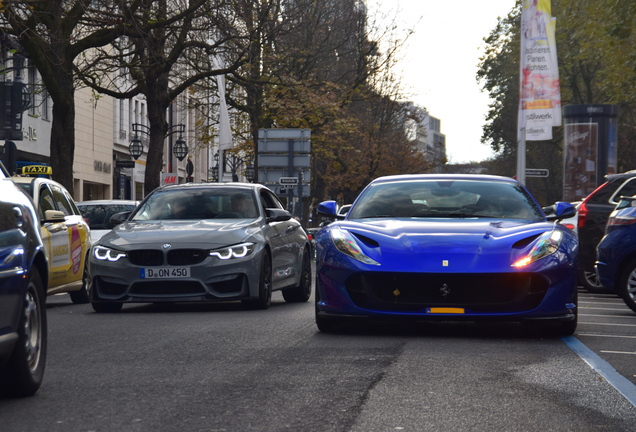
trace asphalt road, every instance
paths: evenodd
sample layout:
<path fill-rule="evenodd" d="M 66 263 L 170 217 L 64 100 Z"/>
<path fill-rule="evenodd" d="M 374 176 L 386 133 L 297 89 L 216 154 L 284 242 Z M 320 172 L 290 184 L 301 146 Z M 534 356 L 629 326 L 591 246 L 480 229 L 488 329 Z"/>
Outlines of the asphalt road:
<path fill-rule="evenodd" d="M 275 292 L 273 306 L 267 311 L 244 311 L 239 304 L 127 305 L 117 314 L 96 314 L 89 305 L 73 305 L 66 294 L 48 298 L 49 350 L 44 385 L 34 397 L 22 399 L 0 399 L 0 431 L 5 431 L 437 431 L 636 431 L 636 408 L 560 338 L 549 338 L 514 325 L 477 326 L 469 323 L 443 323 L 402 326 L 377 325 L 340 334 L 320 334 L 313 321 L 313 298 L 305 304 L 288 304 Z M 614 296 L 594 296 L 581 293 L 582 313 L 578 338 L 634 382 L 633 355 L 612 353 L 636 351 L 635 334 L 635 315 Z"/>

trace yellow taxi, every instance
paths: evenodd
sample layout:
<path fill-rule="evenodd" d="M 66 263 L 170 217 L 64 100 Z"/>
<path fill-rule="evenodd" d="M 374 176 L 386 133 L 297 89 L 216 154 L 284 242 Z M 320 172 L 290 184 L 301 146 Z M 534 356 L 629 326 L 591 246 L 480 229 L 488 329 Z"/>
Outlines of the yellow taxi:
<path fill-rule="evenodd" d="M 49 277 L 47 295 L 58 293 L 68 292 L 73 303 L 89 303 L 85 280 L 87 276 L 88 255 L 91 247 L 90 229 L 69 193 L 62 185 L 42 175 L 51 176 L 51 168 L 47 166 L 35 165 L 22 167 L 22 176 L 15 176 L 11 179 L 32 197 L 40 218 L 40 230 L 49 266 Z"/>

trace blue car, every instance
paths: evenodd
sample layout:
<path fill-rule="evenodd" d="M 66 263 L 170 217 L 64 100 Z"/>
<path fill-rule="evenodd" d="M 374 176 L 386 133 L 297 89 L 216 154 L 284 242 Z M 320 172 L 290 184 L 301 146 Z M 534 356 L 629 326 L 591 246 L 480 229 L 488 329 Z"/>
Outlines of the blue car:
<path fill-rule="evenodd" d="M 318 210 L 321 214 L 339 219 L 318 232 L 316 242 L 316 322 L 320 331 L 329 332 L 342 328 L 352 321 L 404 319 L 418 321 L 428 320 L 515 321 L 554 322 L 560 335 L 573 335 L 577 324 L 577 281 L 578 239 L 572 231 L 554 221 L 573 216 L 575 208 L 567 203 L 556 203 L 549 222 L 535 200 L 521 184 L 510 178 L 496 176 L 431 174 L 381 177 L 371 182 L 359 196 L 345 218 L 338 217 L 334 200 L 319 204 Z"/>
<path fill-rule="evenodd" d="M 597 258 L 595 267 L 599 280 L 604 288 L 615 292 L 622 297 L 627 305 L 636 312 L 636 197 L 622 197 L 615 209 L 610 215 L 605 230 L 605 235 L 597 246 Z"/>
<path fill-rule="evenodd" d="M 44 374 L 47 346 L 46 291 L 48 276 L 48 268 L 40 231 L 40 224 L 33 203 L 26 193 L 12 182 L 0 163 L 0 235 L 0 394 L 12 396 L 28 396 L 34 394 L 40 387 Z"/>

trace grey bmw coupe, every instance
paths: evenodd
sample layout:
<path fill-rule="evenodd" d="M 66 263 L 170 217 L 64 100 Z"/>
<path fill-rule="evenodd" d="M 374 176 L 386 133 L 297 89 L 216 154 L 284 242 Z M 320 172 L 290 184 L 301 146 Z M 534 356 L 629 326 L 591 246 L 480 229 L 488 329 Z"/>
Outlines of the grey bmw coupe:
<path fill-rule="evenodd" d="M 90 257 L 88 290 L 93 309 L 98 312 L 118 312 L 124 303 L 169 302 L 211 302 L 240 300 L 245 307 L 253 309 L 265 309 L 269 307 L 273 290 L 281 290 L 286 302 L 306 302 L 311 292 L 310 242 L 299 222 L 293 219 L 273 192 L 260 184 L 228 183 L 188 184 L 161 187 L 155 190 L 132 212 L 115 215 L 112 220 L 124 220 L 94 245 Z"/>

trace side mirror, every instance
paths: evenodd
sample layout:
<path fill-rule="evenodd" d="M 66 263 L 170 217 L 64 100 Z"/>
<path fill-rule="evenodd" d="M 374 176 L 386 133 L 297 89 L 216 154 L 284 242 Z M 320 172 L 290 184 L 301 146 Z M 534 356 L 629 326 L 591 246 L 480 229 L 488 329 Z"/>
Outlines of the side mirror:
<path fill-rule="evenodd" d="M 130 215 L 133 211 L 123 211 L 125 212 L 120 212 L 113 215 L 109 220 L 109 224 L 115 226 L 120 224 L 127 220 Z"/>
<path fill-rule="evenodd" d="M 270 208 L 265 210 L 266 214 L 266 223 L 274 222 L 278 222 L 290 220 L 292 216 L 287 210 L 275 208 Z"/>
<path fill-rule="evenodd" d="M 62 222 L 65 220 L 65 216 L 63 212 L 55 210 L 46 210 L 44 216 L 44 221 L 42 222 L 49 223 Z"/>
<path fill-rule="evenodd" d="M 337 219 L 343 220 L 347 216 L 337 215 L 337 205 L 336 201 L 331 200 L 329 201 L 325 201 L 319 204 L 318 205 L 317 210 L 319 214 L 332 218 Z"/>
<path fill-rule="evenodd" d="M 554 205 L 544 208 L 544 213 L 546 209 L 550 208 L 553 210 L 545 217 L 550 221 L 557 221 L 569 218 L 575 216 L 576 212 L 576 208 L 572 204 L 565 202 L 556 202 Z"/>

